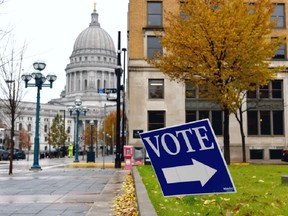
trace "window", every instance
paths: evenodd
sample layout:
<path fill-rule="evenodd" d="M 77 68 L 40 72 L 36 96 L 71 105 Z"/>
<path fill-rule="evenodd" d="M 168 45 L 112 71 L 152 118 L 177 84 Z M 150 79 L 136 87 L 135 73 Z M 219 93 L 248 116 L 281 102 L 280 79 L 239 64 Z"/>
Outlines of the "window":
<path fill-rule="evenodd" d="M 268 85 L 266 86 L 260 87 L 259 90 L 259 95 L 260 93 L 259 97 L 262 98 L 269 98 L 269 86 Z"/>
<path fill-rule="evenodd" d="M 273 129 L 274 135 L 283 135 L 284 133 L 284 127 L 283 122 L 284 120 L 283 115 L 283 111 L 273 111 L 273 117 L 272 115 L 273 119 Z"/>
<path fill-rule="evenodd" d="M 71 130 L 71 128 L 72 127 L 68 126 L 67 131 L 68 134 L 70 134 Z"/>
<path fill-rule="evenodd" d="M 157 129 L 164 128 L 165 126 L 165 111 L 148 111 L 148 131 Z"/>
<path fill-rule="evenodd" d="M 247 112 L 248 118 L 248 135 L 283 135 L 284 133 L 284 124 L 283 111 L 281 110 L 264 110 L 256 111 L 252 110 L 254 111 L 249 111 Z"/>
<path fill-rule="evenodd" d="M 148 2 L 147 5 L 147 22 L 148 26 L 162 26 L 162 3 L 160 2 Z"/>
<path fill-rule="evenodd" d="M 32 117 L 27 117 L 28 121 L 32 121 Z"/>
<path fill-rule="evenodd" d="M 196 87 L 191 83 L 186 83 L 185 88 L 186 88 L 185 90 L 186 98 L 196 98 Z"/>
<path fill-rule="evenodd" d="M 222 135 L 223 128 L 223 124 L 222 111 L 212 111 L 212 117 L 210 121 L 211 121 L 213 130 L 216 135 Z"/>
<path fill-rule="evenodd" d="M 190 83 L 187 82 L 185 86 L 186 90 L 186 98 L 192 98 L 203 99 L 207 98 L 207 86 L 204 86 L 204 85 L 200 87 L 195 86 L 194 84 Z"/>
<path fill-rule="evenodd" d="M 286 59 L 286 44 L 282 44 L 278 49 L 278 50 L 275 51 L 275 54 L 273 58 L 271 59 L 277 59 L 281 60 Z"/>
<path fill-rule="evenodd" d="M 162 79 L 149 79 L 149 98 L 152 99 L 163 99 L 164 97 L 164 80 Z"/>
<path fill-rule="evenodd" d="M 46 124 L 44 127 L 44 132 L 48 133 L 47 132 L 47 130 L 48 126 Z"/>
<path fill-rule="evenodd" d="M 258 133 L 258 125 L 257 121 L 258 123 L 257 111 L 249 111 L 247 112 L 248 120 L 248 135 L 257 135 Z"/>
<path fill-rule="evenodd" d="M 271 21 L 277 20 L 277 23 L 275 27 L 278 28 L 285 28 L 285 5 L 283 4 L 277 4 L 276 6 L 275 4 L 275 9 L 271 17 Z"/>
<path fill-rule="evenodd" d="M 248 109 L 247 113 L 248 123 L 248 135 L 284 135 L 284 119 L 283 112 L 284 114 L 283 87 L 283 80 L 272 80 L 268 85 L 257 88 L 254 92 L 248 92 L 247 97 L 247 103 Z"/>
<path fill-rule="evenodd" d="M 280 80 L 275 80 L 273 81 L 272 82 L 272 98 L 282 98 L 282 83 L 284 83 Z"/>
<path fill-rule="evenodd" d="M 247 92 L 247 98 L 252 99 L 259 99 L 257 100 L 264 99 L 281 99 L 283 98 L 282 94 L 283 96 L 283 80 L 272 80 L 268 85 L 259 87 L 255 91 L 251 91 Z"/>
<path fill-rule="evenodd" d="M 30 133 L 31 129 L 31 124 L 28 124 L 28 130 Z"/>
<path fill-rule="evenodd" d="M 162 55 L 163 53 L 162 47 L 160 43 L 160 38 L 155 36 L 148 36 L 147 39 L 147 57 L 149 58 L 153 58 L 158 54 Z"/>
<path fill-rule="evenodd" d="M 18 130 L 21 131 L 22 129 L 22 123 L 20 123 L 19 126 Z"/>
<path fill-rule="evenodd" d="M 208 118 L 216 135 L 222 135 L 223 133 L 223 118 L 222 111 L 220 110 L 187 110 L 186 113 L 186 122 L 190 122 L 194 121 Z"/>
<path fill-rule="evenodd" d="M 285 43 L 278 47 L 278 50 L 275 51 L 274 53 L 275 55 L 271 58 L 274 60 L 281 60 L 286 59 L 286 45 Z M 273 41 L 273 38 L 272 39 Z"/>
<path fill-rule="evenodd" d="M 186 123 L 189 122 L 196 121 L 197 119 L 197 115 L 196 111 L 189 111 L 191 110 L 188 111 L 187 109 L 186 114 Z"/>
<path fill-rule="evenodd" d="M 250 159 L 263 159 L 264 157 L 264 150 L 262 149 L 250 149 Z"/>

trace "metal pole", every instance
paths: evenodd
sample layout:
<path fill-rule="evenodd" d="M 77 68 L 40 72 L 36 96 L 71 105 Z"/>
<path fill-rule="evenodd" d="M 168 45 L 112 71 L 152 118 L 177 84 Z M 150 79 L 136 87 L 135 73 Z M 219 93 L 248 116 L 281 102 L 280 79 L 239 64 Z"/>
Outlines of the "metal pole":
<path fill-rule="evenodd" d="M 91 129 L 90 142 L 90 151 L 92 155 L 93 149 L 93 124 L 91 124 Z"/>
<path fill-rule="evenodd" d="M 40 109 L 40 94 L 41 84 L 37 83 L 40 81 L 36 80 L 37 86 L 37 96 L 36 113 L 36 126 L 35 130 L 34 145 L 34 158 L 33 167 L 32 165 L 31 169 L 41 169 L 41 167 L 39 165 L 39 131 Z"/>
<path fill-rule="evenodd" d="M 112 124 L 112 155 L 114 155 L 114 124 Z"/>
<path fill-rule="evenodd" d="M 118 31 L 118 51 L 116 72 L 117 78 L 117 105 L 116 124 L 116 153 L 115 164 L 115 168 L 121 168 L 121 158 L 120 139 L 120 89 L 121 71 L 121 33 L 122 32 Z"/>
<path fill-rule="evenodd" d="M 96 121 L 96 158 L 98 158 L 98 126 L 97 128 L 98 121 Z"/>
<path fill-rule="evenodd" d="M 103 163 L 103 170 L 105 167 L 105 154 L 104 149 L 106 146 L 106 102 L 104 105 L 104 120 L 103 124 L 104 128 L 104 143 L 102 147 L 102 151 Z"/>
<path fill-rule="evenodd" d="M 124 64 L 123 69 L 124 67 L 123 72 L 123 103 L 122 107 L 123 105 L 122 120 L 122 137 L 121 154 L 121 161 L 124 161 L 124 151 L 125 139 L 124 135 L 125 127 L 125 116 L 126 118 L 125 113 L 125 76 L 126 54 L 127 49 L 125 48 L 122 49 L 122 50 L 124 53 Z"/>
<path fill-rule="evenodd" d="M 81 111 L 77 110 L 76 111 L 76 136 L 75 151 L 75 158 L 74 162 L 79 162 L 78 155 L 78 144 L 79 146 L 78 142 L 79 136 L 78 138 L 79 134 L 78 136 L 79 130 L 79 115 L 80 113 L 79 112 Z"/>
<path fill-rule="evenodd" d="M 65 110 L 63 110 L 64 112 L 64 132 L 66 135 L 66 121 Z M 66 139 L 64 142 L 64 149 L 62 150 L 64 150 L 63 154 L 65 154 L 63 156 L 65 157 L 66 156 L 66 152 L 65 143 Z"/>

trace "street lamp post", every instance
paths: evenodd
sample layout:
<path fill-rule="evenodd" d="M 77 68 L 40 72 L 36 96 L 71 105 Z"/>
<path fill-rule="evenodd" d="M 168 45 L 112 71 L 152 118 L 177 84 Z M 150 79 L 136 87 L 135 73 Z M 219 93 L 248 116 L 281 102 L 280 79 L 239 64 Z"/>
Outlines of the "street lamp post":
<path fill-rule="evenodd" d="M 74 113 L 76 116 L 76 135 L 75 152 L 75 158 L 74 162 L 79 162 L 78 155 L 79 142 L 78 144 L 79 137 L 79 116 L 81 113 L 85 116 L 87 111 L 89 111 L 89 109 L 87 107 L 81 106 L 82 102 L 80 99 L 76 99 L 75 101 L 75 105 L 68 108 L 69 113 L 70 111 L 70 115 L 71 117 Z"/>
<path fill-rule="evenodd" d="M 116 149 L 115 166 L 113 167 L 117 168 L 121 168 L 121 157 L 120 130 L 120 88 L 121 70 L 121 33 L 119 30 L 118 35 L 118 42 L 117 61 L 117 65 L 115 70 L 117 78 L 117 101 L 116 106 L 117 104 L 116 119 Z"/>
<path fill-rule="evenodd" d="M 90 120 L 91 133 L 90 134 L 90 148 L 88 153 L 87 154 L 87 162 L 94 162 L 95 164 L 95 152 L 93 150 L 93 131 L 94 121 L 92 120 Z"/>
<path fill-rule="evenodd" d="M 127 49 L 126 48 L 122 48 L 122 50 L 124 53 L 124 60 L 123 58 L 124 63 L 123 78 L 123 102 L 122 107 L 123 105 L 122 116 L 122 137 L 121 154 L 121 161 L 124 161 L 124 151 L 125 139 L 126 141 L 125 136 L 125 122 L 126 118 L 125 113 L 125 81 L 126 83 L 125 77 L 126 69 L 125 71 L 126 65 L 126 53 Z M 127 136 L 126 137 L 127 139 Z"/>
<path fill-rule="evenodd" d="M 39 165 L 39 132 L 40 112 L 40 90 L 44 87 L 48 87 L 52 88 L 53 83 L 57 78 L 58 77 L 54 74 L 48 74 L 46 77 L 40 72 L 45 69 L 46 65 L 44 61 L 37 61 L 33 63 L 33 66 L 36 71 L 30 74 L 31 73 L 26 73 L 21 76 L 21 80 L 25 81 L 25 88 L 30 87 L 37 87 L 37 92 L 36 113 L 36 122 L 35 127 L 34 148 L 34 160 L 33 165 L 30 169 L 42 169 Z M 32 78 L 36 81 L 33 83 L 28 83 Z M 46 79 L 49 83 L 50 84 L 45 84 Z"/>

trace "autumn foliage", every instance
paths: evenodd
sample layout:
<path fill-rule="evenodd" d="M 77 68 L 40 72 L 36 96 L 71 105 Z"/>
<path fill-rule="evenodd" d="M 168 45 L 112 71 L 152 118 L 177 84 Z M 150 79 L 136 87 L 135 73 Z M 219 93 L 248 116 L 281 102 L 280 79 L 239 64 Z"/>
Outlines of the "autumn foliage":
<path fill-rule="evenodd" d="M 131 171 L 125 178 L 124 182 L 122 186 L 122 191 L 123 193 L 115 197 L 114 202 L 114 215 L 119 216 L 137 216 L 139 215 L 136 195 L 134 181 Z"/>
<path fill-rule="evenodd" d="M 30 137 L 28 131 L 24 129 L 21 129 L 19 133 L 19 145 L 20 149 L 31 149 L 29 148 L 33 145 L 32 144 L 30 141 Z"/>
<path fill-rule="evenodd" d="M 187 0 L 185 1 L 180 1 L 179 11 L 174 11 L 166 12 L 165 17 L 165 35 L 163 32 L 161 43 L 165 51 L 163 55 L 158 55 L 157 58 L 148 60 L 148 62 L 159 68 L 161 72 L 165 73 L 172 80 L 185 83 L 186 82 L 205 90 L 200 92 L 203 97 L 216 102 L 221 106 L 224 112 L 224 155 L 227 163 L 230 164 L 229 145 L 229 114 L 238 109 L 242 102 L 243 97 L 241 97 L 244 92 L 249 90 L 254 91 L 257 87 L 265 85 L 270 81 L 275 78 L 276 73 L 284 69 L 280 67 L 271 68 L 269 60 L 275 55 L 275 51 L 285 42 L 285 36 L 278 35 L 274 38 L 272 34 L 272 29 L 275 25 L 277 21 L 271 22 L 270 19 L 275 7 L 270 0 L 259 0 L 253 1 L 253 4 L 242 0 Z"/>
<path fill-rule="evenodd" d="M 164 55 L 159 57 L 154 61 L 149 61 L 164 73 L 168 75 L 171 79 L 184 82 L 191 82 L 200 87 L 204 86 L 206 91 L 201 93 L 206 97 L 218 102 L 225 108 L 233 110 L 234 106 L 238 107 L 241 93 L 246 90 L 255 90 L 256 86 L 265 85 L 269 81 L 275 77 L 275 72 L 279 71 L 279 68 L 269 68 L 270 61 L 265 61 L 272 58 L 278 47 L 284 43 L 284 36 L 271 40 L 272 27 L 276 24 L 270 22 L 270 18 L 273 12 L 274 7 L 270 0 L 259 0 L 252 4 L 248 4 L 241 0 L 188 0 L 184 3 L 180 4 L 180 13 L 169 13 L 166 17 L 169 23 L 165 28 L 165 34 L 162 38 L 162 45 L 166 51 Z"/>

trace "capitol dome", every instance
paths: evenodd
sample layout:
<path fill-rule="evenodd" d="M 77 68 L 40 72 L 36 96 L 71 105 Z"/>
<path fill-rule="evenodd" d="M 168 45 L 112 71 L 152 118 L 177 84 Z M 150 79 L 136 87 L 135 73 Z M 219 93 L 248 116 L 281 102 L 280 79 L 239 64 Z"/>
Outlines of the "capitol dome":
<path fill-rule="evenodd" d="M 66 74 L 66 84 L 65 89 L 60 97 L 72 100 L 76 97 L 80 97 L 84 100 L 93 102 L 106 100 L 106 95 L 102 93 L 107 89 L 115 89 L 117 78 L 115 74 L 117 59 L 114 43 L 111 37 L 105 30 L 100 27 L 100 23 L 98 21 L 98 14 L 96 11 L 96 6 L 94 6 L 94 10 L 91 14 L 91 21 L 88 28 L 84 29 L 75 40 L 72 53 L 70 57 L 70 61 L 65 68 Z"/>
<path fill-rule="evenodd" d="M 100 27 L 100 23 L 98 21 L 98 14 L 95 9 L 91 15 L 91 22 L 88 28 L 87 28 L 80 33 L 76 40 L 74 44 L 72 56 L 80 52 L 88 49 L 89 50 L 98 50 L 100 53 L 101 51 L 110 52 L 114 55 L 115 53 L 115 48 L 114 43 L 111 37 L 105 30 Z"/>
<path fill-rule="evenodd" d="M 89 27 L 80 33 L 75 42 L 73 50 L 75 51 L 79 50 L 88 49 L 96 49 L 110 51 L 115 52 L 115 48 L 112 39 L 108 33 L 103 29 L 98 26 L 94 25 Z"/>

